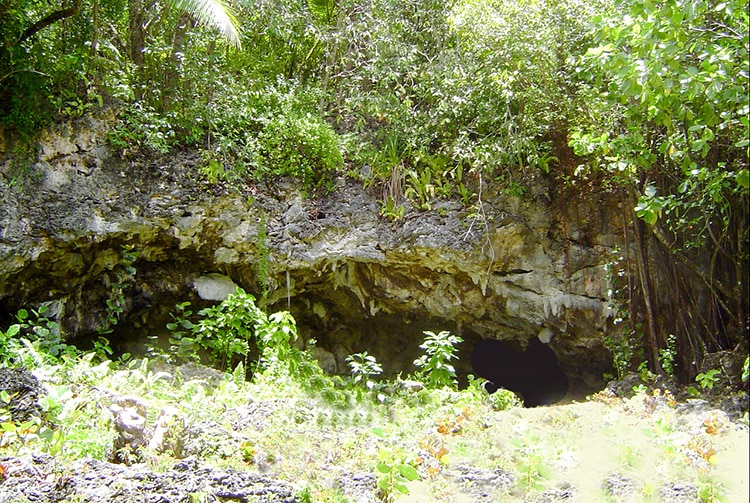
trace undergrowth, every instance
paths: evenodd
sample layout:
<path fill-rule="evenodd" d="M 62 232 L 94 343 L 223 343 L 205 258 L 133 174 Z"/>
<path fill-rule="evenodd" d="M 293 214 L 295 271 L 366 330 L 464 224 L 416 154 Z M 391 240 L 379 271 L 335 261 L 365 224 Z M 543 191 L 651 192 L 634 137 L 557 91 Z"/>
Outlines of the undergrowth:
<path fill-rule="evenodd" d="M 644 477 L 637 491 L 648 501 L 658 486 L 653 473 L 693 484 L 701 501 L 725 501 L 728 485 L 718 470 L 727 462 L 722 455 L 730 425 L 722 415 L 708 415 L 699 427 L 686 431 L 670 394 L 643 390 L 624 403 L 601 394 L 584 405 L 600 419 L 595 423 L 583 422 L 578 409 L 555 408 L 522 409 L 516 396 L 503 390 L 487 396 L 481 381 L 470 376 L 468 387 L 458 390 L 449 363 L 460 340 L 447 332 L 428 332 L 413 375 L 391 379 L 381 378 L 381 365 L 367 352 L 350 356 L 350 376 L 331 376 L 322 371 L 310 352 L 298 348 L 295 321 L 288 313 L 266 313 L 256 308 L 252 296 L 240 290 L 223 302 L 194 316 L 185 304 L 175 318 L 175 343 L 189 339 L 203 352 L 204 362 L 223 367 L 225 372 L 180 362 L 176 352 L 149 358 L 112 361 L 104 350 L 83 352 L 58 340 L 57 326 L 40 311 L 19 313 L 19 322 L 0 332 L 3 351 L 0 364 L 31 369 L 45 388 L 36 413 L 30 417 L 14 418 L 15 396 L 0 392 L 0 458 L 44 452 L 54 455 L 63 465 L 80 458 L 108 459 L 115 435 L 108 410 L 116 396 L 134 395 L 146 401 L 148 423 L 153 424 L 163 406 L 176 407 L 185 423 L 184 455 L 195 456 L 208 465 L 269 473 L 294 485 L 307 501 L 349 501 L 337 481 L 351 474 L 370 474 L 376 482 L 372 492 L 382 501 L 394 501 L 417 490 L 430 501 L 449 501 L 456 490 L 471 493 L 471 484 L 461 483 L 456 474 L 466 472 L 503 474 L 509 483 L 493 485 L 494 496 L 509 501 L 528 501 L 544 494 L 571 476 L 571 467 L 587 465 L 597 439 L 603 439 L 603 451 L 612 450 L 610 466 L 629 477 Z M 148 452 L 141 458 L 153 471 L 167 470 L 176 463 L 175 453 Z M 623 433 L 628 420 L 614 414 L 615 406 L 646 420 L 647 427 L 635 438 Z M 249 344 L 258 349 L 254 359 L 247 357 Z M 605 501 L 611 497 L 601 488 L 596 496 Z"/>

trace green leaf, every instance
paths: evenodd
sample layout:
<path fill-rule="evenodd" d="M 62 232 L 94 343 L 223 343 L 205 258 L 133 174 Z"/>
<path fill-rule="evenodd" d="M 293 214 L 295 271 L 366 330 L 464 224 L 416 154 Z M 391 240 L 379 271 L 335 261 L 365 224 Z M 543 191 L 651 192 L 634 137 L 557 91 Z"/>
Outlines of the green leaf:
<path fill-rule="evenodd" d="M 750 187 L 750 173 L 748 169 L 741 169 L 736 173 L 735 178 L 738 184 L 739 185 L 746 190 Z"/>
<path fill-rule="evenodd" d="M 47 442 L 51 442 L 53 440 L 54 436 L 54 431 L 48 427 L 44 427 L 40 429 L 39 434 L 40 439 L 41 439 Z"/>
<path fill-rule="evenodd" d="M 386 474 L 391 472 L 391 467 L 388 465 L 384 463 L 378 463 L 376 466 L 377 471 Z"/>
<path fill-rule="evenodd" d="M 409 494 L 409 492 L 410 492 L 408 488 L 405 484 L 398 482 L 394 482 L 393 486 L 396 489 L 401 493 L 405 495 Z"/>
<path fill-rule="evenodd" d="M 234 12 L 223 0 L 172 0 L 172 4 L 175 8 L 187 12 L 196 18 L 200 23 L 217 29 L 225 38 L 228 42 L 238 48 L 241 48 L 241 38 L 238 21 Z"/>
<path fill-rule="evenodd" d="M 405 464 L 401 464 L 397 466 L 398 470 L 403 477 L 410 481 L 418 480 L 420 477 L 418 473 L 415 468 L 410 465 Z"/>
<path fill-rule="evenodd" d="M 391 462 L 392 458 L 393 458 L 392 453 L 389 449 L 384 448 L 380 448 L 378 454 L 378 459 L 382 462 L 387 464 Z"/>
<path fill-rule="evenodd" d="M 5 334 L 5 336 L 10 338 L 15 336 L 20 332 L 20 328 L 21 328 L 19 324 L 12 324 L 7 330 Z"/>

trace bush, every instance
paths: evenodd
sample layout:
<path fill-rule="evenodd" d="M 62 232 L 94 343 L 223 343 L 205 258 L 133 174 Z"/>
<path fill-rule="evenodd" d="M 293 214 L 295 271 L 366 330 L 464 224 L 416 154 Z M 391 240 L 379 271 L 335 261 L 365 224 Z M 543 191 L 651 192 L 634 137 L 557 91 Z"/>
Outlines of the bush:
<path fill-rule="evenodd" d="M 192 313 L 189 309 L 189 301 L 175 306 L 179 312 L 166 327 L 173 333 L 170 342 L 177 357 L 183 360 L 198 360 L 200 349 L 208 352 L 210 363 L 225 372 L 241 361 L 245 368 L 276 374 L 287 374 L 304 378 L 315 372 L 315 366 L 305 354 L 294 346 L 297 335 L 295 320 L 288 312 L 279 312 L 268 315 L 256 305 L 254 296 L 245 292 L 242 288 L 237 288 L 236 292 L 217 305 L 200 310 L 197 315 L 202 318 L 195 322 L 191 320 Z M 254 366 L 248 365 L 252 356 L 257 356 Z"/>
<path fill-rule="evenodd" d="M 457 385 L 455 368 L 448 362 L 456 357 L 457 346 L 463 339 L 446 331 L 442 331 L 437 334 L 430 331 L 425 331 L 425 341 L 419 346 L 427 352 L 413 363 L 422 370 L 417 372 L 417 377 L 424 381 L 428 386 L 436 388 Z"/>
<path fill-rule="evenodd" d="M 261 171 L 275 175 L 300 177 L 308 189 L 323 185 L 330 174 L 343 167 L 343 158 L 339 145 L 338 138 L 332 127 L 320 118 L 309 113 L 304 115 L 283 115 L 272 118 L 259 135 L 259 146 L 261 162 Z"/>

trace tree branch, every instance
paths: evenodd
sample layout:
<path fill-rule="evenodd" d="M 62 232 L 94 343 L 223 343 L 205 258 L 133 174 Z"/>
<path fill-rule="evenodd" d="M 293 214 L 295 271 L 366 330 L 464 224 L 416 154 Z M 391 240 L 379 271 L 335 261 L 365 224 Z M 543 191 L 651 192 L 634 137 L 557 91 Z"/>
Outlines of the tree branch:
<path fill-rule="evenodd" d="M 29 27 L 24 31 L 17 43 L 20 44 L 43 29 L 52 24 L 65 18 L 74 16 L 78 14 L 82 5 L 82 0 L 75 0 L 74 5 L 68 8 L 55 11 L 52 12 Z"/>
<path fill-rule="evenodd" d="M 31 73 L 39 75 L 46 77 L 51 78 L 51 76 L 45 73 L 39 71 L 28 69 L 20 69 L 18 70 L 14 70 L 5 74 L 5 75 L 0 76 L 0 82 L 1 84 L 4 80 L 17 73 Z"/>

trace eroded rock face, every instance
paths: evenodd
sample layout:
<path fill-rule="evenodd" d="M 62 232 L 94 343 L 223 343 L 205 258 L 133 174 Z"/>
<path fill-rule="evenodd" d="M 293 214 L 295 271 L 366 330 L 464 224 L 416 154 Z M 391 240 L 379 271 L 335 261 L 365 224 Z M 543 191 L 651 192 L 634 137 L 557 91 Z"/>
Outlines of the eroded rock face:
<path fill-rule="evenodd" d="M 191 300 L 200 306 L 214 301 L 199 298 L 201 278 L 222 276 L 258 296 L 260 278 L 267 278 L 270 309 L 289 309 L 294 314 L 304 338 L 313 338 L 336 360 L 328 364 L 346 372 L 345 356 L 366 350 L 377 357 L 389 372 L 410 372 L 425 330 L 451 330 L 465 338 L 459 371 L 470 372 L 468 360 L 472 345 L 481 338 L 499 338 L 520 349 L 536 335 L 550 342 L 572 384 L 595 386 L 610 363 L 601 339 L 607 323 L 605 262 L 617 239 L 608 206 L 617 214 L 617 206 L 606 200 L 565 202 L 551 180 L 538 179 L 532 192 L 522 199 L 503 195 L 487 185 L 483 191 L 483 213 L 454 202 L 438 202 L 430 213 L 409 209 L 401 221 L 392 222 L 380 216 L 377 195 L 352 178 L 339 178 L 335 191 L 325 197 L 306 197 L 291 180 L 230 188 L 199 183 L 199 157 L 190 153 L 125 160 L 109 151 L 105 139 L 111 116 L 60 127 L 48 135 L 25 181 L 12 180 L 10 161 L 0 165 L 0 194 L 5 202 L 0 209 L 0 306 L 8 315 L 18 308 L 48 303 L 68 334 L 78 338 L 93 334 L 106 318 L 105 305 L 116 284 L 123 284 L 123 317 L 110 337 L 116 345 L 161 332 L 175 303 Z M 127 276 L 123 253 L 136 253 L 134 276 Z"/>
<path fill-rule="evenodd" d="M 19 422 L 27 421 L 34 417 L 42 417 L 43 415 L 41 407 L 38 400 L 44 394 L 43 389 L 34 375 L 22 368 L 10 368 L 0 367 L 0 392 L 6 393 L 9 403 L 0 403 L 0 407 L 7 407 L 12 422 Z"/>

